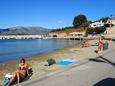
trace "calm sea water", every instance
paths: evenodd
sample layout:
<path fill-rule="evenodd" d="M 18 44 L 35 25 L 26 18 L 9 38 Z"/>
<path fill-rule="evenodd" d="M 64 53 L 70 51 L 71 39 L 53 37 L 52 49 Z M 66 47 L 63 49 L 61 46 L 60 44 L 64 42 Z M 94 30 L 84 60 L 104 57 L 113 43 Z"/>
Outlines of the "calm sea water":
<path fill-rule="evenodd" d="M 27 57 L 38 54 L 51 52 L 55 50 L 60 49 L 71 46 L 71 45 L 76 44 L 80 41 L 71 40 L 67 40 L 51 39 L 40 39 L 42 40 L 38 39 L 10 39 L 8 40 L 0 40 L 0 63 L 4 63 L 10 61 L 18 59 L 22 57 Z"/>

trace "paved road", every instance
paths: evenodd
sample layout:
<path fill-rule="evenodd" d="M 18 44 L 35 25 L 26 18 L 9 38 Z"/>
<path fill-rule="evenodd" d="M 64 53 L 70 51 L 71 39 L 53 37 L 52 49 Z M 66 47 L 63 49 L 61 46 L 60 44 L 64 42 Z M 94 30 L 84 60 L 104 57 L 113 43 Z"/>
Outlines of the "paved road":
<path fill-rule="evenodd" d="M 57 73 L 50 76 L 50 75 L 41 79 L 35 79 L 31 81 L 27 82 L 21 84 L 21 86 L 115 86 L 115 50 L 110 50 L 113 52 L 108 52 L 108 53 L 95 59 L 89 59 L 91 60 L 87 63 L 70 69 L 62 72 L 61 73 Z"/>

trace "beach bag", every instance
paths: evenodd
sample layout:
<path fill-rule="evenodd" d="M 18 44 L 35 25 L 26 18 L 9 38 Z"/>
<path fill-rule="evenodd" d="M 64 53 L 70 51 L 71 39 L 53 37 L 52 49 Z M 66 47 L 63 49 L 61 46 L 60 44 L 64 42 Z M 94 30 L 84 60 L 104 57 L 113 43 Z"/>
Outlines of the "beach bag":
<path fill-rule="evenodd" d="M 57 62 L 53 59 L 48 59 L 47 61 L 49 66 L 55 64 Z"/>
<path fill-rule="evenodd" d="M 12 77 L 14 75 L 12 75 L 9 73 L 5 75 L 3 81 L 2 82 L 4 85 L 7 84 Z"/>

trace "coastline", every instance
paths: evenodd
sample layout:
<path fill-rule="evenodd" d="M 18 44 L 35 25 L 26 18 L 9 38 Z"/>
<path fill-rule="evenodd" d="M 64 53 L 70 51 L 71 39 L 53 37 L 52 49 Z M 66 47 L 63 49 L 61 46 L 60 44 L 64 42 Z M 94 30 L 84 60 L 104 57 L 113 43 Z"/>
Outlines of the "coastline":
<path fill-rule="evenodd" d="M 23 57 L 23 58 L 32 57 L 35 55 L 43 54 L 45 53 L 49 53 L 54 51 L 60 49 L 68 47 L 70 47 L 75 44 L 79 43 L 79 39 L 77 42 L 77 40 L 73 41 L 74 40 L 59 39 L 45 39 L 41 40 L 37 39 L 10 39 L 8 40 L 0 40 L 0 48 L 1 46 L 0 51 L 1 51 L 0 54 L 1 56 L 0 60 L 0 64 L 3 64 L 14 60 L 19 59 Z M 25 47 L 22 47 L 23 46 Z"/>
<path fill-rule="evenodd" d="M 55 58 L 57 57 L 51 55 L 55 55 L 55 54 L 60 52 L 63 51 L 64 51 L 69 48 L 73 47 L 74 46 L 70 46 L 62 49 L 57 49 L 53 51 L 48 52 L 39 54 L 37 54 L 30 56 L 27 58 L 25 58 L 30 67 L 34 68 L 35 64 L 36 63 L 40 63 L 40 67 L 41 66 L 43 62 L 44 65 L 44 63 L 48 64 L 46 62 L 48 58 L 52 58 L 57 60 L 58 59 L 60 60 L 60 58 Z M 2 64 L 0 64 L 0 71 L 1 69 L 0 74 L 0 85 L 1 83 L 1 82 L 5 74 L 15 72 L 13 71 L 17 70 L 18 64 L 19 64 L 19 60 L 15 60 L 13 61 L 9 61 Z M 75 46 L 79 46 L 81 44 L 79 43 L 77 44 L 73 45 Z M 33 70 L 34 72 L 34 69 Z"/>
<path fill-rule="evenodd" d="M 36 77 L 38 77 L 48 73 L 52 72 L 65 68 L 65 66 L 59 65 L 53 64 L 55 65 L 49 66 L 45 66 L 43 65 L 47 64 L 47 59 L 52 58 L 56 60 L 57 61 L 58 61 L 69 58 L 71 59 L 75 59 L 79 61 L 83 60 L 84 59 L 88 59 L 89 57 L 92 58 L 90 57 L 95 57 L 98 55 L 93 51 L 97 49 L 97 46 L 92 46 L 94 44 L 95 40 L 90 40 L 89 43 L 90 46 L 85 48 L 83 48 L 81 47 L 81 43 L 74 45 L 70 47 L 57 50 L 56 50 L 52 52 L 39 55 L 32 56 L 31 58 L 27 58 L 27 60 L 26 58 L 27 62 L 32 69 L 33 69 L 33 73 L 35 73 L 29 78 L 32 79 Z M 12 73 L 13 72 L 17 69 L 19 61 L 14 61 L 6 64 L 0 65 L 0 81 L 2 80 L 4 75 L 8 73 Z"/>

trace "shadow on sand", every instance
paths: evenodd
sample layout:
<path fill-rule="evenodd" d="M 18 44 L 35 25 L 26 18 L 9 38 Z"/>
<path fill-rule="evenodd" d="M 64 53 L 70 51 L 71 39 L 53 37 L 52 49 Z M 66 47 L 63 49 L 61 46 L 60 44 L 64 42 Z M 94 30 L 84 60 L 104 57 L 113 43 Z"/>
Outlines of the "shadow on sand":
<path fill-rule="evenodd" d="M 94 86 L 115 86 L 115 78 L 108 78 L 104 79 L 93 85 Z"/>

